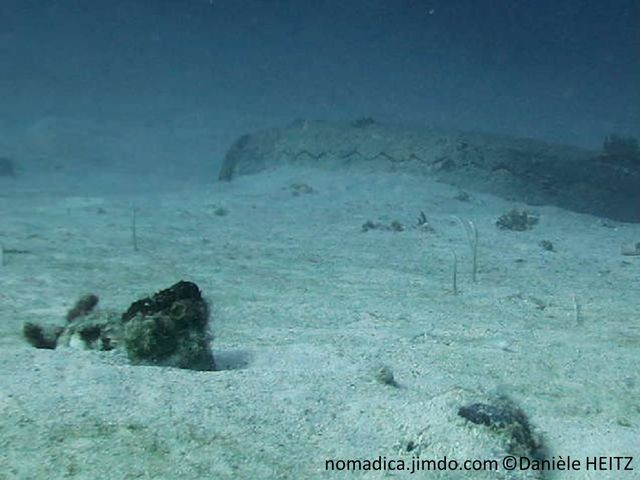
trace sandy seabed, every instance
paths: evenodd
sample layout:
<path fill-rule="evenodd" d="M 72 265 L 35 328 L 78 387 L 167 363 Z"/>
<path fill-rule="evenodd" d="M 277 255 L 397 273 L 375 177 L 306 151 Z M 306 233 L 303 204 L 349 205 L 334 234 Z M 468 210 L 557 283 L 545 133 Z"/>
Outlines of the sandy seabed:
<path fill-rule="evenodd" d="M 0 479 L 99 479 L 504 478 L 539 478 L 532 472 L 404 472 L 392 471 L 326 472 L 326 459 L 456 459 L 499 459 L 501 450 L 486 427 L 470 423 L 457 415 L 458 407 L 496 393 L 506 394 L 522 407 L 552 456 L 582 460 L 583 471 L 546 473 L 543 478 L 637 478 L 640 463 L 633 472 L 583 470 L 588 456 L 637 456 L 640 436 L 640 257 L 621 256 L 621 246 L 640 241 L 640 227 L 548 207 L 528 207 L 471 191 L 469 201 L 456 200 L 458 189 L 422 178 L 384 173 L 336 172 L 287 167 L 208 186 L 166 188 L 152 195 L 124 194 L 76 195 L 63 189 L 31 191 L 14 187 L 0 196 L 0 241 L 5 249 L 0 282 Z M 32 349 L 20 336 L 23 322 L 63 323 L 66 311 L 81 294 L 92 292 L 101 296 L 100 308 L 124 311 L 132 301 L 183 280 L 196 281 L 211 304 L 215 373 L 129 365 L 126 357 L 116 352 Z M 527 232 L 500 231 L 494 222 L 512 207 L 526 207 L 540 217 L 539 224 Z M 479 233 L 477 282 L 471 282 L 471 250 L 457 218 L 474 223 Z M 388 224 L 398 220 L 405 230 L 361 230 L 367 220 Z M 396 386 L 376 381 L 381 365 L 393 371 Z M 452 291 L 452 251 L 458 256 L 458 295 Z M 138 250 L 132 249 L 131 218 L 135 207 Z M 422 210 L 434 231 L 414 227 Z M 546 251 L 538 243 L 552 241 L 555 251 Z"/>

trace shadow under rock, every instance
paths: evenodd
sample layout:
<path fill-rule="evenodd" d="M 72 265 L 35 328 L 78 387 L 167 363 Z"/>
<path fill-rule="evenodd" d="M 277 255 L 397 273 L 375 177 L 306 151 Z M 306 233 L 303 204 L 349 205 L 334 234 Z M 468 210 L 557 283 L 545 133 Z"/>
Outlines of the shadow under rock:
<path fill-rule="evenodd" d="M 246 368 L 249 364 L 252 356 L 250 352 L 243 350 L 223 350 L 214 352 L 215 368 L 216 371 L 231 370 L 238 370 Z"/>

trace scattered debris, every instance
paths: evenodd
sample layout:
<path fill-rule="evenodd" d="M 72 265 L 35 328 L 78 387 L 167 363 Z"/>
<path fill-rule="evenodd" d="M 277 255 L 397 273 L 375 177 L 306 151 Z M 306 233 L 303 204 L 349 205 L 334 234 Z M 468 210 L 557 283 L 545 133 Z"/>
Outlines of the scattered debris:
<path fill-rule="evenodd" d="M 538 223 L 539 219 L 538 217 L 531 214 L 526 210 L 514 209 L 504 214 L 496 221 L 496 225 L 501 229 L 507 229 L 515 231 L 525 231 L 531 229 Z"/>
<path fill-rule="evenodd" d="M 605 219 L 600 219 L 600 224 L 602 227 L 617 230 L 621 226 L 620 222 L 615 221 L 610 219 L 604 218 Z"/>
<path fill-rule="evenodd" d="M 375 222 L 368 220 L 361 227 L 363 232 L 366 232 L 370 230 L 375 230 L 392 231 L 399 232 L 404 231 L 404 227 L 402 223 L 396 220 L 391 221 L 388 225 L 380 222 Z"/>
<path fill-rule="evenodd" d="M 315 193 L 315 190 L 309 185 L 305 183 L 296 183 L 289 186 L 290 190 L 293 196 L 299 196 L 304 194 L 308 194 Z"/>

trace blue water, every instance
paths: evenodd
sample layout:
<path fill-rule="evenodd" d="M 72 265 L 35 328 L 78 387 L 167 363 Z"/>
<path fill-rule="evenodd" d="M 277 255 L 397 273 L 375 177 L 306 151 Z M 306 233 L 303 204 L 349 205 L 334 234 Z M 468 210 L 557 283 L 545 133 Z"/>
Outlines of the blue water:
<path fill-rule="evenodd" d="M 182 156 L 194 170 L 215 169 L 228 145 L 243 132 L 300 118 L 347 119 L 370 115 L 381 120 L 435 124 L 448 127 L 512 134 L 598 148 L 605 134 L 637 135 L 640 131 L 640 6 L 636 0 L 609 1 L 439 0 L 295 1 L 225 0 L 157 1 L 3 0 L 0 5 L 0 127 L 6 132 L 27 129 L 42 118 L 81 117 L 108 124 L 125 132 L 145 128 L 141 151 L 154 149 L 170 154 L 132 154 L 129 163 L 154 164 Z M 190 129 L 194 133 L 186 138 L 180 133 Z"/>

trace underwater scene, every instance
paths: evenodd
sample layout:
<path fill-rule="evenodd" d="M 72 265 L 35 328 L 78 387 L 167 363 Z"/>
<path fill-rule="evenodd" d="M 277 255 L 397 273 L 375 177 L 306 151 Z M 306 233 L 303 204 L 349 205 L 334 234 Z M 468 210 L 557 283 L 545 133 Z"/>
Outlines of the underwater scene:
<path fill-rule="evenodd" d="M 0 0 L 0 480 L 393 479 L 579 480 L 640 479 L 640 3 L 636 0 L 277 0 Z"/>

